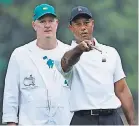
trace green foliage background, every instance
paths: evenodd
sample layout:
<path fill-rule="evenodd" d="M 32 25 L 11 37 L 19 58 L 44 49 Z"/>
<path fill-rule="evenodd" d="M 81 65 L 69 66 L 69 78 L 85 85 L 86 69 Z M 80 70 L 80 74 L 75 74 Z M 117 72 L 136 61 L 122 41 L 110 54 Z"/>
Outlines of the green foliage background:
<path fill-rule="evenodd" d="M 62 40 L 65 43 L 70 44 L 73 37 L 72 33 L 68 30 L 68 23 L 71 10 L 74 6 L 80 5 L 88 7 L 91 11 L 93 15 L 95 22 L 95 27 L 94 36 L 100 43 L 108 45 L 115 47 L 118 51 L 121 57 L 123 68 L 126 74 L 127 78 L 128 85 L 134 95 L 137 96 L 138 88 L 138 18 L 138 0 L 46 0 L 0 0 L 0 91 L 0 99 L 2 104 L 3 89 L 4 85 L 4 79 L 9 59 L 10 56 L 13 50 L 17 47 L 29 42 L 35 38 L 35 33 L 32 28 L 31 24 L 32 20 L 33 10 L 36 5 L 43 3 L 48 3 L 54 6 L 56 10 L 59 20 L 59 25 L 57 35 L 58 39 Z"/>

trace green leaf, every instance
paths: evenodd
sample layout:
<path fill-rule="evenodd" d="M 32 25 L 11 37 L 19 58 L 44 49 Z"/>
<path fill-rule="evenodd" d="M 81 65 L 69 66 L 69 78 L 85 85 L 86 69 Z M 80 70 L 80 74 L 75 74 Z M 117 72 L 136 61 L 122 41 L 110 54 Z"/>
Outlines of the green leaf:
<path fill-rule="evenodd" d="M 12 4 L 13 2 L 13 0 L 0 0 L 0 4 Z"/>
<path fill-rule="evenodd" d="M 126 78 L 127 82 L 128 85 L 130 89 L 135 90 L 139 89 L 138 88 L 138 74 L 136 73 L 134 74 L 130 75 L 132 74 L 128 74 Z"/>
<path fill-rule="evenodd" d="M 6 66 L 6 60 L 1 58 L 0 59 L 0 71 L 2 71 Z"/>

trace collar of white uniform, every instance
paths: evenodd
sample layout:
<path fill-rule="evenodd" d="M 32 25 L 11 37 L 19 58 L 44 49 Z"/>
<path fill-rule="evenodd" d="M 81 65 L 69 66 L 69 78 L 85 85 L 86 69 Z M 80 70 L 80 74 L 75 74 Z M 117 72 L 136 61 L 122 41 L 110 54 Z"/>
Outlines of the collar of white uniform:
<path fill-rule="evenodd" d="M 100 44 L 98 42 L 94 37 L 93 40 L 95 44 L 96 47 L 99 48 L 100 48 Z M 75 40 L 72 40 L 71 45 L 72 46 L 74 47 L 78 45 L 78 42 L 77 44 Z"/>
<path fill-rule="evenodd" d="M 30 51 L 34 49 L 36 49 L 37 41 L 37 39 L 36 39 L 31 42 L 27 44 L 26 44 L 25 48 L 27 46 Z M 57 39 L 57 46 L 59 46 L 62 42 L 61 41 Z"/>

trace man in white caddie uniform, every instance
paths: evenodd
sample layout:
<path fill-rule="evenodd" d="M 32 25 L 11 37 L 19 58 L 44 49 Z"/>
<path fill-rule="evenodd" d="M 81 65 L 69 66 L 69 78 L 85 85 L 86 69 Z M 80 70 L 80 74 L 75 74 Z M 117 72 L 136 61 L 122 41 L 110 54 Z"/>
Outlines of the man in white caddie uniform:
<path fill-rule="evenodd" d="M 69 110 L 69 104 L 68 99 L 69 91 L 68 85 L 66 81 L 56 68 L 54 60 L 61 58 L 63 54 L 68 46 L 56 39 L 56 33 L 58 24 L 58 20 L 56 17 L 55 11 L 53 7 L 47 4 L 42 4 L 35 7 L 32 25 L 35 31 L 36 31 L 37 39 L 25 45 L 15 49 L 12 54 L 9 63 L 5 80 L 5 84 L 3 104 L 3 118 L 2 116 L 3 123 L 7 123 L 9 125 L 17 125 L 15 124 L 24 125 L 46 125 L 50 124 L 55 125 L 69 125 L 73 114 Z"/>

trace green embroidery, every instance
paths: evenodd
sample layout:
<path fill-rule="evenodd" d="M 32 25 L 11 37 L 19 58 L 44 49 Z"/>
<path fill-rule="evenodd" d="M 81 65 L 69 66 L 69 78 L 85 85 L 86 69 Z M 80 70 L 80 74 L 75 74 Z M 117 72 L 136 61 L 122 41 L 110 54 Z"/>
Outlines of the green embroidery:
<path fill-rule="evenodd" d="M 53 68 L 54 64 L 54 60 L 50 59 L 47 61 L 47 66 L 48 64 L 49 68 Z"/>
<path fill-rule="evenodd" d="M 53 68 L 54 64 L 54 60 L 50 59 L 49 60 L 47 56 L 45 56 L 44 55 L 43 60 L 47 61 L 46 64 L 47 64 L 49 68 Z"/>
<path fill-rule="evenodd" d="M 68 87 L 68 81 L 66 80 L 65 79 L 64 84 L 66 84 Z"/>

